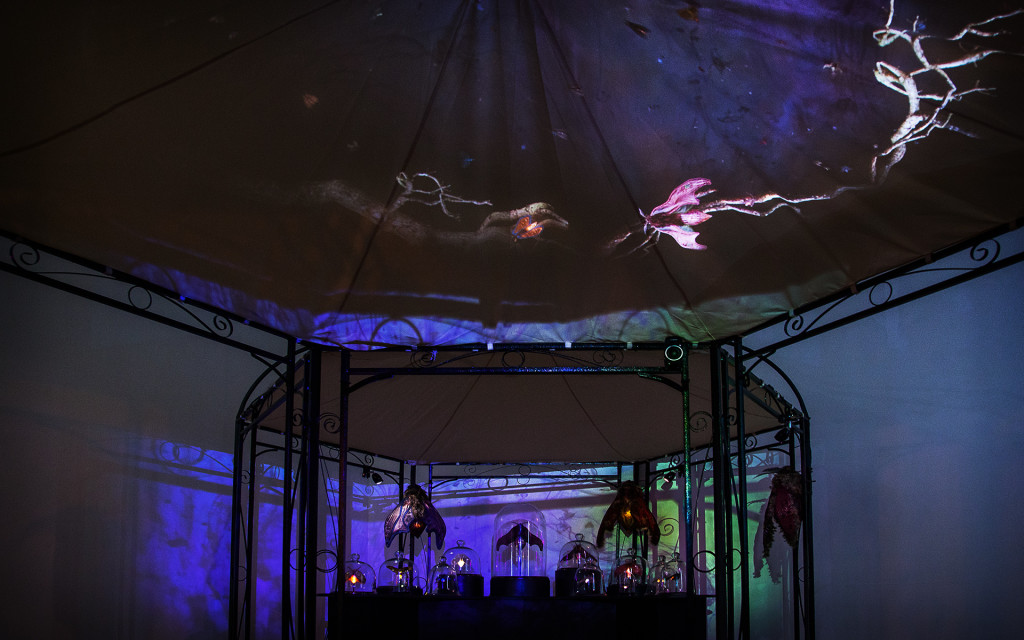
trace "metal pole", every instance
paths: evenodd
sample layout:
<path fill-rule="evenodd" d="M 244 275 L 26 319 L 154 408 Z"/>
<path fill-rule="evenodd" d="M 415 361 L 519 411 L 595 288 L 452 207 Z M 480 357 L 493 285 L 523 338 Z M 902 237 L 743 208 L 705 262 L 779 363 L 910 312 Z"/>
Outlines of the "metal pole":
<path fill-rule="evenodd" d="M 641 545 L 642 556 L 647 564 L 648 570 L 648 575 L 644 576 L 646 583 L 650 578 L 650 572 L 653 565 L 657 560 L 657 548 L 654 549 L 649 561 L 648 558 L 648 553 L 650 549 L 649 541 L 651 532 L 647 532 L 642 534 L 640 539 Z M 643 474 L 643 481 L 642 485 L 644 493 L 645 499 L 650 506 L 656 509 L 656 505 L 651 504 L 650 496 L 651 492 L 650 479 L 650 460 L 644 461 Z M 634 464 L 634 477 L 639 473 L 639 466 Z M 655 521 L 657 521 L 657 516 L 655 513 Z"/>
<path fill-rule="evenodd" d="M 410 566 L 413 570 L 413 575 L 415 575 L 414 563 L 415 561 L 415 540 L 410 533 L 408 537 L 409 545 L 409 549 L 408 558 Z M 414 462 L 410 462 L 410 466 L 409 477 L 410 485 L 416 483 L 416 475 L 417 468 Z M 410 584 L 410 589 L 414 587 L 414 584 Z"/>
<path fill-rule="evenodd" d="M 405 484 L 405 469 L 406 463 L 402 460 L 399 464 L 398 491 L 398 503 L 401 504 L 404 496 Z M 407 534 L 403 533 L 398 533 L 398 542 L 399 544 L 398 551 L 404 554 L 405 550 L 405 543 Z"/>
<path fill-rule="evenodd" d="M 716 637 L 720 640 L 733 639 L 731 575 L 731 551 L 729 547 L 729 520 L 731 464 L 728 452 L 729 436 L 723 413 L 723 402 L 722 393 L 723 385 L 722 356 L 720 347 L 716 342 L 710 346 L 711 390 L 711 405 L 713 436 L 712 441 L 714 490 L 715 540 L 715 563 Z"/>
<path fill-rule="evenodd" d="M 300 425 L 300 441 L 298 483 L 298 499 L 299 505 L 297 511 L 293 509 L 298 529 L 295 536 L 295 549 L 297 556 L 295 595 L 295 610 L 294 615 L 296 631 L 300 636 L 305 626 L 305 581 L 301 579 L 306 560 L 304 545 L 307 524 L 306 515 L 308 507 L 309 496 L 308 468 L 310 417 L 312 409 L 310 405 L 310 357 L 308 354 L 303 360 L 304 370 L 302 392 L 302 407 Z M 284 540 L 283 553 L 291 559 L 291 540 Z M 288 637 L 282 637 L 282 640 L 291 640 L 293 634 L 289 633 Z M 290 419 L 287 428 L 291 430 Z"/>
<path fill-rule="evenodd" d="M 793 603 L 792 617 L 793 621 L 793 634 L 794 640 L 801 640 L 803 626 L 801 614 L 801 609 L 803 594 L 799 586 L 800 556 L 794 551 L 791 557 L 791 570 L 790 593 Z M 792 417 L 787 420 L 789 461 L 794 470 L 797 470 L 796 431 L 797 427 Z"/>
<path fill-rule="evenodd" d="M 804 485 L 803 490 L 804 511 L 803 528 L 804 588 L 805 635 L 806 640 L 815 639 L 813 541 L 812 516 L 812 477 L 811 448 L 809 428 L 809 418 L 805 415 L 800 418 L 801 448 L 801 467 Z"/>
<path fill-rule="evenodd" d="M 306 460 L 307 486 L 306 537 L 303 551 L 305 574 L 305 597 L 304 601 L 305 617 L 304 637 L 308 640 L 316 639 L 317 623 L 316 606 L 318 569 L 317 564 L 317 555 L 319 539 L 319 467 L 320 463 L 319 446 L 319 435 L 321 414 L 322 350 L 313 348 L 310 356 L 307 380 L 309 380 L 310 411 L 307 415 L 308 442 Z"/>
<path fill-rule="evenodd" d="M 349 417 L 350 355 L 349 351 L 341 351 L 340 356 L 339 409 L 339 429 L 338 436 L 339 458 L 339 478 L 336 553 L 337 577 L 335 587 L 336 594 L 335 609 L 328 611 L 328 637 L 335 637 L 330 630 L 341 630 L 340 622 L 344 616 L 343 612 L 346 601 L 346 591 L 341 585 L 344 580 L 348 529 L 347 508 L 349 499 L 347 478 L 348 422 Z M 335 620 L 330 619 L 333 613 Z"/>
<path fill-rule="evenodd" d="M 693 495 L 691 461 L 690 403 L 689 346 L 684 346 L 681 360 L 682 372 L 682 400 L 683 422 L 683 457 L 682 461 L 684 484 L 684 502 L 685 533 L 686 575 L 687 593 L 691 595 L 695 594 L 695 588 L 693 522 Z"/>
<path fill-rule="evenodd" d="M 615 551 L 611 566 L 615 569 L 615 565 L 621 553 L 621 535 L 617 533 L 614 537 L 615 539 Z M 616 466 L 617 468 L 617 488 L 621 488 L 623 480 L 622 479 L 622 463 L 618 462 Z M 621 533 L 621 528 L 618 529 Z"/>
<path fill-rule="evenodd" d="M 248 462 L 249 475 L 250 479 L 246 508 L 246 520 L 247 524 L 245 550 L 245 566 L 247 572 L 243 598 L 244 605 L 243 618 L 244 632 L 243 637 L 247 640 L 251 637 L 251 624 L 254 577 L 252 573 L 253 564 L 255 532 L 257 528 L 257 512 L 255 506 L 256 499 L 259 488 L 259 475 L 256 468 L 256 448 L 258 437 L 258 425 L 255 425 L 251 433 L 251 441 L 249 449 Z"/>
<path fill-rule="evenodd" d="M 291 637 L 292 627 L 292 607 L 290 554 L 292 531 L 293 499 L 292 501 L 293 447 L 292 418 L 294 411 L 295 342 L 289 341 L 289 358 L 286 364 L 286 382 L 285 414 L 283 432 L 285 440 L 282 497 L 282 536 L 283 542 L 281 600 L 281 629 L 282 639 L 286 640 Z"/>
<path fill-rule="evenodd" d="M 744 412 L 745 398 L 743 379 L 745 373 L 742 354 L 742 340 L 738 337 L 733 340 L 734 356 L 734 379 L 737 437 L 738 497 L 738 531 L 740 555 L 740 637 L 750 640 L 750 583 L 748 529 L 749 511 L 748 507 L 746 447 L 745 436 L 745 416 Z"/>
<path fill-rule="evenodd" d="M 229 611 L 229 640 L 235 640 L 239 631 L 239 578 L 240 547 L 242 536 L 241 499 L 242 468 L 245 434 L 245 423 L 240 415 L 235 421 L 235 436 L 233 462 L 231 535 Z M 246 571 L 246 580 L 248 580 L 248 571 Z"/>

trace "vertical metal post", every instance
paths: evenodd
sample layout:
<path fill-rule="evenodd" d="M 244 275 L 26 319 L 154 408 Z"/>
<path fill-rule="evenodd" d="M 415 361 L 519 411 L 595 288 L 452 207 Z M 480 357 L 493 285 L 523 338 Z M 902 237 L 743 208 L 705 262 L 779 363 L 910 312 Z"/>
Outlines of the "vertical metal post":
<path fill-rule="evenodd" d="M 239 586 L 240 578 L 239 574 L 240 548 L 242 536 L 241 497 L 243 452 L 246 435 L 246 426 L 242 416 L 237 416 L 235 424 L 235 436 L 233 462 L 233 476 L 231 508 L 232 512 L 231 519 L 230 588 L 229 595 L 229 640 L 237 640 L 239 631 Z M 245 578 L 248 582 L 248 569 Z"/>
<path fill-rule="evenodd" d="M 258 439 L 258 425 L 254 425 L 250 433 L 250 443 L 248 455 L 249 483 L 246 502 L 246 515 L 245 519 L 247 523 L 245 549 L 246 584 L 244 588 L 243 635 L 244 640 L 251 638 L 252 614 L 252 602 L 255 579 L 253 567 L 254 545 L 258 517 L 255 504 L 259 487 L 259 474 L 256 467 L 256 459 Z"/>
<path fill-rule="evenodd" d="M 733 340 L 734 383 L 735 395 L 738 484 L 738 511 L 737 515 L 740 559 L 740 636 L 745 639 L 750 639 L 750 584 L 748 528 L 749 511 L 748 507 L 745 420 L 745 386 L 743 380 L 745 375 L 742 351 L 742 341 L 738 337 Z"/>
<path fill-rule="evenodd" d="M 729 453 L 729 435 L 724 413 L 722 352 L 719 344 L 713 343 L 710 348 L 711 386 L 711 405 L 713 433 L 712 443 L 713 455 L 715 534 L 715 591 L 717 615 L 716 622 L 716 637 L 720 640 L 733 639 L 734 633 L 731 569 L 731 551 L 729 541 L 731 531 L 730 506 L 731 457 Z"/>
<path fill-rule="evenodd" d="M 429 534 L 425 538 L 424 548 L 426 553 L 424 566 L 427 570 L 427 576 L 429 579 L 429 573 L 435 562 L 434 546 L 431 544 Z M 427 491 L 428 499 L 433 501 L 433 463 L 428 463 L 427 472 Z M 431 585 L 427 584 L 426 587 L 429 591 Z"/>
<path fill-rule="evenodd" d="M 617 534 L 614 536 L 615 540 L 615 554 L 612 560 L 612 566 L 614 567 L 621 553 L 621 535 Z M 617 462 L 617 488 L 622 487 L 622 462 Z M 620 527 L 618 531 L 622 531 Z"/>
<path fill-rule="evenodd" d="M 281 636 L 283 640 L 289 639 L 292 634 L 292 603 L 290 554 L 292 531 L 292 518 L 294 505 L 292 496 L 293 484 L 293 443 L 292 420 L 294 413 L 295 345 L 294 341 L 289 341 L 289 357 L 286 366 L 286 390 L 283 435 L 285 439 L 284 448 L 284 461 L 282 495 L 282 525 L 283 551 L 281 561 L 282 565 L 281 602 Z"/>
<path fill-rule="evenodd" d="M 347 545 L 348 527 L 347 510 L 349 498 L 347 476 L 347 462 L 349 415 L 349 399 L 351 356 L 346 349 L 340 352 L 339 393 L 339 419 L 338 442 L 339 454 L 337 524 L 336 557 L 337 577 L 335 585 L 336 598 L 334 610 L 328 610 L 328 621 L 329 629 L 341 629 L 340 621 L 343 617 L 344 606 L 346 602 L 346 590 L 341 586 L 344 579 L 347 554 Z M 329 630 L 328 637 L 335 637 Z M 339 620 L 331 620 L 332 614 Z"/>
<path fill-rule="evenodd" d="M 307 415 L 306 429 L 307 435 L 306 459 L 307 489 L 305 541 L 300 555 L 304 560 L 305 595 L 303 607 L 305 614 L 304 637 L 308 640 L 316 639 L 317 622 L 316 606 L 318 569 L 317 564 L 317 555 L 319 539 L 319 475 L 320 457 L 319 436 L 321 416 L 322 350 L 313 348 L 310 355 L 308 375 L 309 405 L 310 411 Z"/>
<path fill-rule="evenodd" d="M 794 640 L 800 640 L 803 636 L 803 625 L 801 617 L 802 602 L 803 594 L 799 586 L 800 564 L 800 557 L 795 551 L 791 557 L 791 570 L 790 597 L 793 602 L 792 620 Z M 790 465 L 796 470 L 797 450 L 796 432 L 798 428 L 794 417 L 788 417 L 786 424 L 789 436 L 787 441 Z"/>
<path fill-rule="evenodd" d="M 695 594 L 695 588 L 693 524 L 693 494 L 691 461 L 690 404 L 689 345 L 683 347 L 681 364 L 682 370 L 681 384 L 682 388 L 683 434 L 683 452 L 682 467 L 684 483 L 684 501 L 685 535 L 686 575 L 687 593 L 691 595 Z"/>
<path fill-rule="evenodd" d="M 650 559 L 648 559 L 648 553 L 650 550 L 649 539 L 650 541 L 650 531 L 641 535 L 641 546 L 642 556 L 647 564 L 649 574 L 645 576 L 645 581 L 649 581 L 651 568 L 657 560 L 657 547 L 654 548 Z M 656 508 L 656 505 L 651 504 L 650 495 L 651 495 L 650 476 L 650 460 L 645 460 L 643 470 L 643 488 L 645 499 L 650 506 Z M 639 465 L 634 465 L 634 477 L 639 471 Z M 655 514 L 655 521 L 657 521 L 657 514 Z"/>
<path fill-rule="evenodd" d="M 634 554 L 638 554 L 639 550 L 638 542 L 639 538 L 638 533 L 634 532 L 630 538 L 630 549 Z M 632 474 L 631 478 L 633 482 L 645 487 L 646 483 L 641 484 L 639 476 L 639 467 L 635 463 L 631 465 Z M 645 580 L 648 576 L 644 576 Z"/>
<path fill-rule="evenodd" d="M 803 599 L 804 597 L 805 635 L 806 640 L 814 640 L 815 636 L 813 543 L 812 512 L 812 477 L 811 446 L 809 428 L 809 418 L 804 414 L 800 420 L 801 448 L 800 446 L 801 468 L 804 483 L 803 492 L 804 511 L 803 526 L 803 540 L 804 580 Z"/>
<path fill-rule="evenodd" d="M 300 638 L 305 625 L 306 610 L 303 605 L 305 597 L 305 581 L 301 579 L 305 565 L 305 554 L 304 543 L 307 523 L 306 516 L 309 499 L 308 466 L 310 419 L 312 409 L 310 403 L 310 358 L 308 354 L 303 360 L 302 408 L 299 416 L 300 442 L 298 478 L 298 507 L 296 511 L 293 500 L 292 511 L 295 515 L 297 530 L 295 537 L 296 567 L 292 569 L 289 563 L 289 570 L 296 570 L 296 577 L 294 601 L 294 616 L 295 632 Z M 291 560 L 291 539 L 283 540 L 282 553 Z M 281 640 L 291 640 L 293 633 L 285 637 Z M 290 419 L 288 419 L 288 430 L 293 427 Z"/>
<path fill-rule="evenodd" d="M 411 567 L 414 567 L 415 555 L 415 540 L 410 533 L 408 537 L 409 547 L 408 559 Z M 409 478 L 410 484 L 416 483 L 416 475 L 417 467 L 413 461 L 410 465 Z M 411 588 L 414 585 L 410 585 Z"/>
<path fill-rule="evenodd" d="M 399 464 L 398 491 L 398 503 L 401 504 L 403 498 L 405 487 L 405 462 L 401 461 Z M 405 542 L 408 535 L 404 533 L 398 533 L 398 542 L 399 544 L 398 551 L 404 553 L 405 551 Z"/>

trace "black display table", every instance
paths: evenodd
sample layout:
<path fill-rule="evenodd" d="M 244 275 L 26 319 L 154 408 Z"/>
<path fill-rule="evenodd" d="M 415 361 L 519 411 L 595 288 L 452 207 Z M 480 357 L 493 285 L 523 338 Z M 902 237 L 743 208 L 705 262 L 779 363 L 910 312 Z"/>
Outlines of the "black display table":
<path fill-rule="evenodd" d="M 393 637 L 403 640 L 450 640 L 456 638 L 478 638 L 482 640 L 529 640 L 533 638 L 584 638 L 598 640 L 617 638 L 635 640 L 643 638 L 705 639 L 707 597 L 682 595 L 633 597 L 482 597 L 470 598 L 405 595 L 354 595 L 328 594 L 328 636 L 329 640 Z"/>

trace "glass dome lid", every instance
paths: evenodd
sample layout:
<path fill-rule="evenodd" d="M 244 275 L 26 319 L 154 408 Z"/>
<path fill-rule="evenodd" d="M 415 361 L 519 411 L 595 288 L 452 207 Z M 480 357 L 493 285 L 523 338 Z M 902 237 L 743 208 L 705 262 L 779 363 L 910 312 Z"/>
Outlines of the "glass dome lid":
<path fill-rule="evenodd" d="M 392 557 L 384 561 L 380 567 L 379 572 L 378 591 L 401 592 L 408 592 L 412 591 L 414 572 L 413 562 L 400 551 Z"/>
<path fill-rule="evenodd" d="M 456 545 L 446 550 L 443 557 L 449 566 L 450 565 L 457 574 L 480 574 L 482 570 L 478 554 L 472 549 L 466 546 L 465 540 L 457 540 Z"/>
<path fill-rule="evenodd" d="M 588 564 L 600 567 L 600 552 L 594 544 L 584 540 L 584 534 L 578 532 L 573 539 L 563 545 L 559 554 L 558 569 L 573 568 L 577 568 Z"/>
<path fill-rule="evenodd" d="M 492 577 L 497 576 L 523 577 L 532 576 L 546 576 L 545 549 L 546 528 L 543 514 L 534 506 L 522 503 L 513 503 L 501 509 L 495 516 L 492 539 Z"/>
<path fill-rule="evenodd" d="M 359 560 L 359 554 L 353 553 L 345 564 L 344 590 L 348 593 L 372 593 L 376 587 L 376 576 L 372 567 L 368 564 Z"/>

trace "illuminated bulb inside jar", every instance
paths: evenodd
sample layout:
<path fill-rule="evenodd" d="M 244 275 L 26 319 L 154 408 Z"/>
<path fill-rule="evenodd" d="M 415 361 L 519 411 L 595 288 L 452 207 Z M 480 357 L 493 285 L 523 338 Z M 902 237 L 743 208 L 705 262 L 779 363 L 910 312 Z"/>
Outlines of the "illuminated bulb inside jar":
<path fill-rule="evenodd" d="M 460 573 L 470 570 L 471 564 L 468 557 L 463 555 L 459 555 L 454 558 L 452 563 L 456 571 Z"/>

